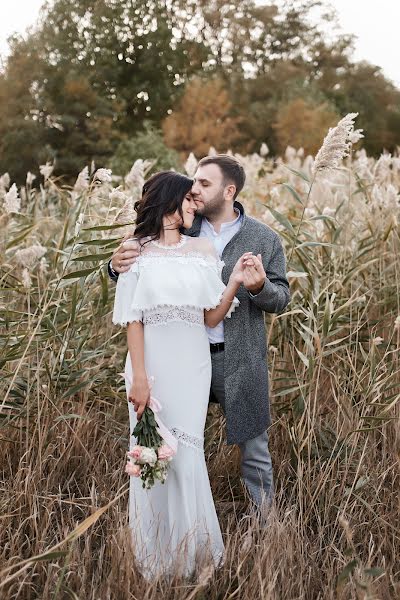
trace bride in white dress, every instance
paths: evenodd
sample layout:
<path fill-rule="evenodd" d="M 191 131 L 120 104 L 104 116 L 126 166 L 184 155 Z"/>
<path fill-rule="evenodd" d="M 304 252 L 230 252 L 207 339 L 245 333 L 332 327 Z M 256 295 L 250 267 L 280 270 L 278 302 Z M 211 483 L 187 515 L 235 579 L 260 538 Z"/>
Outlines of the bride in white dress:
<path fill-rule="evenodd" d="M 159 575 L 176 573 L 187 576 L 207 560 L 217 566 L 223 560 L 224 546 L 212 496 L 204 455 L 204 430 L 208 404 L 211 376 L 211 361 L 205 323 L 213 327 L 225 317 L 229 317 L 239 302 L 234 297 L 241 283 L 246 254 L 238 262 L 226 287 L 221 280 L 222 264 L 210 240 L 180 235 L 179 226 L 190 228 L 197 207 L 190 194 L 193 180 L 174 172 L 161 172 L 151 177 L 144 185 L 142 199 L 136 204 L 137 216 L 135 235 L 141 245 L 140 255 L 128 272 L 119 275 L 116 291 L 113 318 L 115 324 L 127 325 L 128 353 L 126 358 L 125 375 L 131 434 L 150 397 L 148 378 L 155 379 L 150 393 L 162 406 L 159 416 L 178 441 L 178 451 L 170 464 L 166 483 L 156 482 L 151 489 L 143 489 L 140 478 L 131 477 L 129 499 L 129 525 L 132 531 L 135 554 L 139 568 L 147 580 Z M 130 450 L 136 443 L 135 437 L 130 434 Z"/>

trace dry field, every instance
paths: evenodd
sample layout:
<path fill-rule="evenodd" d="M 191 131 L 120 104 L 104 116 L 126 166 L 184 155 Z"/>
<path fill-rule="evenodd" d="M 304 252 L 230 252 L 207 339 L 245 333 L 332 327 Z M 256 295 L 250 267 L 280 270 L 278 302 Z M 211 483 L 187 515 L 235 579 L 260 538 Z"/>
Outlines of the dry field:
<path fill-rule="evenodd" d="M 206 451 L 211 482 L 227 548 L 226 565 L 215 572 L 205 569 L 192 581 L 157 581 L 147 586 L 136 569 L 127 526 L 127 477 L 124 472 L 128 433 L 128 414 L 121 375 L 125 348 L 124 332 L 111 325 L 114 285 L 107 277 L 104 266 L 132 218 L 132 200 L 137 197 L 148 163 L 138 161 L 125 181 L 111 182 L 104 172 L 99 183 L 84 169 L 73 188 L 54 177 L 48 164 L 34 182 L 30 173 L 18 197 L 5 174 L 0 180 L 0 197 L 4 197 L 0 233 L 1 296 L 0 527 L 0 595 L 1 599 L 86 600 L 164 599 L 259 600 L 395 599 L 400 597 L 399 457 L 400 331 L 399 191 L 400 183 L 400 157 L 384 154 L 377 161 L 356 150 L 334 171 L 322 172 L 313 180 L 312 159 L 289 147 L 283 160 L 273 161 L 266 154 L 242 157 L 249 178 L 242 197 L 247 211 L 280 231 L 286 248 L 293 300 L 285 313 L 267 318 L 274 423 L 269 434 L 276 481 L 276 500 L 267 525 L 241 518 L 249 506 L 239 475 L 237 449 L 225 445 L 223 420 L 216 405 L 210 408 L 206 436 Z"/>

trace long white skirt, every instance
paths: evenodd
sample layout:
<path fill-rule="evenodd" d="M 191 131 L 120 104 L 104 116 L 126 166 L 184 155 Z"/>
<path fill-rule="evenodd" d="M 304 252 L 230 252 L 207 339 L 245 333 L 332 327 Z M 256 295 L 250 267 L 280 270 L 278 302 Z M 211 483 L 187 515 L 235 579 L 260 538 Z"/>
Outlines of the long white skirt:
<path fill-rule="evenodd" d="M 204 430 L 208 404 L 211 376 L 211 363 L 208 338 L 204 326 L 192 325 L 181 320 L 160 325 L 144 325 L 145 364 L 148 377 L 154 376 L 152 394 L 161 404 L 160 418 L 178 440 L 178 450 L 170 465 L 166 483 L 157 482 L 150 490 L 143 489 L 140 478 L 131 477 L 129 499 L 129 525 L 132 531 L 135 553 L 139 568 L 147 579 L 160 575 L 178 573 L 184 576 L 192 574 L 196 566 L 212 561 L 216 567 L 222 561 L 224 546 L 212 496 L 204 455 Z M 137 443 L 132 433 L 137 421 L 133 405 L 128 402 L 130 423 L 130 450 Z M 125 381 L 128 394 L 133 376 L 130 357 L 128 352 L 125 368 Z"/>

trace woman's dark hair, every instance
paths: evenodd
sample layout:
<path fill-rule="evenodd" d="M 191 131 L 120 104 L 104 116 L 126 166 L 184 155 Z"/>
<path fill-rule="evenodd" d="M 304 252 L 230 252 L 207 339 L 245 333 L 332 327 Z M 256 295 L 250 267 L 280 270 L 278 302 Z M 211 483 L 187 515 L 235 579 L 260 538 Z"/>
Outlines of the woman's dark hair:
<path fill-rule="evenodd" d="M 193 180 L 181 174 L 171 171 L 161 171 L 151 176 L 144 184 L 142 190 L 142 198 L 135 203 L 134 207 L 137 214 L 136 225 L 134 235 L 140 239 L 149 236 L 154 240 L 159 239 L 163 224 L 163 216 L 177 212 L 183 220 L 182 205 L 183 201 L 186 195 L 191 189 L 193 184 Z"/>

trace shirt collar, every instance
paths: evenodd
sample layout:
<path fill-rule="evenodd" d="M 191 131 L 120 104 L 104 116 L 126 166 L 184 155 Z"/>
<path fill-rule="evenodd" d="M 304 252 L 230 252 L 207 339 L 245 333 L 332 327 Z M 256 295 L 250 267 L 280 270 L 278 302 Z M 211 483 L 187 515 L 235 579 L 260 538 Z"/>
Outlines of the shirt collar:
<path fill-rule="evenodd" d="M 239 221 L 242 217 L 242 214 L 238 207 L 234 207 L 234 210 L 237 215 L 236 219 L 232 221 L 223 223 L 222 222 L 220 231 L 228 229 L 237 225 Z M 214 227 L 213 226 L 205 216 L 203 220 L 206 225 L 214 231 L 215 231 Z"/>

